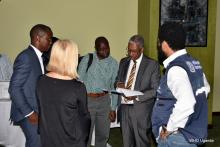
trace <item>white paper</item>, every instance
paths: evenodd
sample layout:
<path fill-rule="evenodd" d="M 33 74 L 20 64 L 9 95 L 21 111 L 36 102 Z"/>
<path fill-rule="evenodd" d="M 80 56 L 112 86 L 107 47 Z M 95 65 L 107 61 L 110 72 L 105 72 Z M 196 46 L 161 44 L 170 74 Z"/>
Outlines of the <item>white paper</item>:
<path fill-rule="evenodd" d="M 145 94 L 143 93 L 142 92 L 128 89 L 120 88 L 115 89 L 117 90 L 112 90 L 102 89 L 103 91 L 109 93 L 114 94 L 118 94 L 122 96 L 121 99 L 121 104 L 134 104 L 134 101 L 132 100 L 128 100 L 124 97 L 138 96 L 143 95 Z"/>
<path fill-rule="evenodd" d="M 116 91 L 123 94 L 123 95 L 127 97 L 136 96 L 144 95 L 142 92 L 128 89 L 121 88 L 117 88 Z"/>
<path fill-rule="evenodd" d="M 111 90 L 103 89 L 101 90 L 107 93 L 121 95 L 122 95 L 124 94 L 115 90 Z"/>

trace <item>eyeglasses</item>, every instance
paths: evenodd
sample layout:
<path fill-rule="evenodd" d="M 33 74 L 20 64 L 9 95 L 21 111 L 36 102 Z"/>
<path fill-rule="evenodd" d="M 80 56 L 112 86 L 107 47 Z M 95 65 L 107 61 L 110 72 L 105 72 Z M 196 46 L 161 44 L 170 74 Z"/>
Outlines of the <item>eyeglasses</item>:
<path fill-rule="evenodd" d="M 138 49 L 132 49 L 126 48 L 127 53 L 129 54 L 133 53 L 131 54 L 136 54 L 140 53 L 141 49 L 140 48 Z"/>

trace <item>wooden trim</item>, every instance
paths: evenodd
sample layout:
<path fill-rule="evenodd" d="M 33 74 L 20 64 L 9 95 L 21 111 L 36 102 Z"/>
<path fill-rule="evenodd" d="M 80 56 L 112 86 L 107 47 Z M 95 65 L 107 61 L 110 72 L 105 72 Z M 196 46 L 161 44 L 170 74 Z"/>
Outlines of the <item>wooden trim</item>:
<path fill-rule="evenodd" d="M 213 129 L 213 124 L 208 124 L 208 129 Z"/>
<path fill-rule="evenodd" d="M 215 116 L 220 116 L 220 112 L 212 112 L 212 115 Z M 208 129 L 213 129 L 213 124 L 208 124 Z"/>
<path fill-rule="evenodd" d="M 220 116 L 220 112 L 212 112 L 212 115 L 216 116 Z"/>

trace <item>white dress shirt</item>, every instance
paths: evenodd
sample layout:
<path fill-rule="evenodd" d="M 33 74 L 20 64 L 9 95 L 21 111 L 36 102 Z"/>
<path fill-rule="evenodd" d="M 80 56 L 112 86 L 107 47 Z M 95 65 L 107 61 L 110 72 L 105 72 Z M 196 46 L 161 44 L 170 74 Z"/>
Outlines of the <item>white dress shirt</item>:
<path fill-rule="evenodd" d="M 177 100 L 172 112 L 168 121 L 167 128 L 168 131 L 175 131 L 179 129 L 177 128 L 184 128 L 187 122 L 188 118 L 194 111 L 194 106 L 196 103 L 191 84 L 188 76 L 186 71 L 181 67 L 179 66 L 174 66 L 169 69 L 169 70 L 167 74 L 167 84 L 171 91 L 174 96 Z M 165 69 L 169 64 L 169 63 L 178 57 L 182 55 L 187 53 L 185 49 L 184 49 L 177 51 L 169 57 L 163 62 Z M 210 91 L 210 87 L 204 74 L 203 75 L 204 83 L 204 87 L 200 88 L 196 93 L 197 94 L 205 91 L 206 95 L 207 96 Z"/>
<path fill-rule="evenodd" d="M 136 81 L 137 75 L 140 65 L 141 62 L 143 57 L 143 52 L 138 59 L 136 61 L 136 68 L 134 77 L 133 82 L 131 88 L 131 90 L 134 90 L 135 83 Z M 134 64 L 134 61 L 132 60 L 130 60 L 130 62 L 127 74 L 125 85 L 126 87 L 131 71 Z M 133 104 L 134 103 L 133 100 L 128 101 L 124 99 L 126 98 L 122 97 L 121 102 L 121 104 Z M 138 99 L 139 98 L 135 99 L 138 100 Z"/>

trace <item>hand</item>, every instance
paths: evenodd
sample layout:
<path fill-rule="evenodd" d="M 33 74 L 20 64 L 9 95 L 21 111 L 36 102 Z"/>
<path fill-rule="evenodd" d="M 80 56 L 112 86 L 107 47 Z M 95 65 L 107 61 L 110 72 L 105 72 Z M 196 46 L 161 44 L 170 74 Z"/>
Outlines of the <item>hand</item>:
<path fill-rule="evenodd" d="M 28 115 L 28 119 L 31 124 L 38 124 L 38 114 L 35 112 L 33 112 L 29 117 Z"/>
<path fill-rule="evenodd" d="M 162 125 L 162 129 L 160 133 L 160 138 L 162 139 L 166 139 L 172 132 L 171 131 L 167 131 L 167 129 L 163 126 Z"/>
<path fill-rule="evenodd" d="M 136 96 L 132 96 L 130 97 L 126 97 L 124 98 L 128 101 L 134 100 L 138 97 Z"/>
<path fill-rule="evenodd" d="M 125 88 L 125 83 L 123 82 L 117 82 L 117 88 Z"/>
<path fill-rule="evenodd" d="M 111 122 L 115 122 L 116 118 L 116 112 L 114 111 L 110 111 L 109 116 L 109 118 Z"/>

